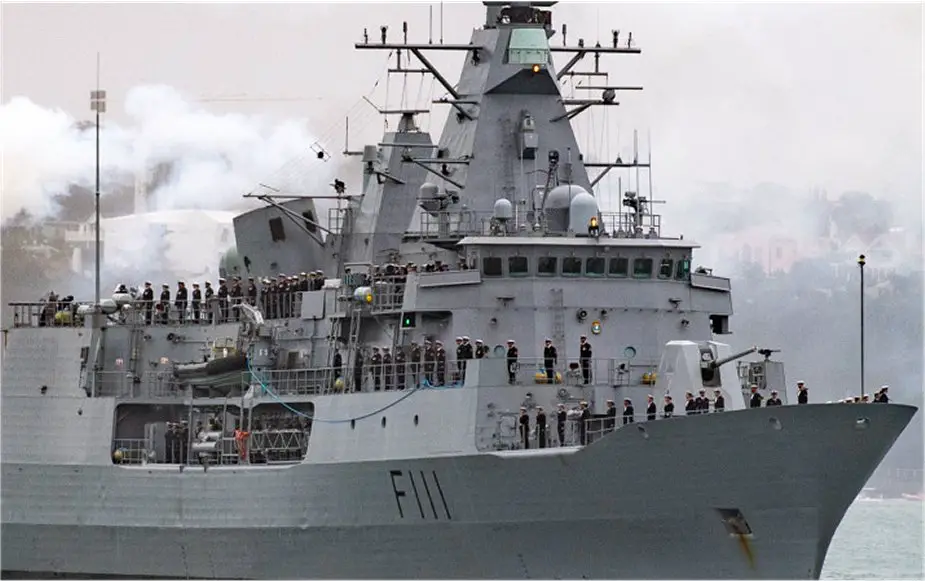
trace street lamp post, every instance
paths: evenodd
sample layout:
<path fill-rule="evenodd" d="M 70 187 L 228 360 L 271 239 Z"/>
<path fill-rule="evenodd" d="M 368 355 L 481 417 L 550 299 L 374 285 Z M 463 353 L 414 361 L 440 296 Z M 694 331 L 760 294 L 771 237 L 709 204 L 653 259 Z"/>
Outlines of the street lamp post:
<path fill-rule="evenodd" d="M 95 129 L 96 133 L 95 189 L 95 307 L 99 308 L 101 299 L 100 284 L 100 270 L 101 266 L 100 251 L 100 115 L 106 112 L 106 92 L 99 89 L 99 78 L 97 78 L 97 89 L 90 92 L 90 110 L 95 111 L 96 117 Z"/>
<path fill-rule="evenodd" d="M 860 254 L 857 261 L 860 271 L 860 380 L 861 396 L 865 396 L 865 377 L 864 368 L 865 362 L 864 317 L 864 267 L 866 263 L 866 255 Z"/>

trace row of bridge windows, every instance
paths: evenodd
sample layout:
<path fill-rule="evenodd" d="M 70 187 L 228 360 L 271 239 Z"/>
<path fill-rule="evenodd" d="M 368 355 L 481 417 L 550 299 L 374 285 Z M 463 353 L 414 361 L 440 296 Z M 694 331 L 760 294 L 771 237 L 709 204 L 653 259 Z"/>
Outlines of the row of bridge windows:
<path fill-rule="evenodd" d="M 529 258 L 522 256 L 509 256 L 507 260 L 507 275 L 513 277 L 537 276 L 542 277 L 562 276 L 567 277 L 600 277 L 649 279 L 655 277 L 662 279 L 688 280 L 690 276 L 690 261 L 686 259 L 675 260 L 668 258 L 661 259 L 655 271 L 655 261 L 651 258 L 637 258 L 613 257 L 608 259 L 603 257 L 591 257 L 585 258 L 548 256 L 537 258 L 535 266 L 535 273 L 531 271 Z M 482 273 L 486 278 L 505 276 L 502 257 L 482 257 Z"/>

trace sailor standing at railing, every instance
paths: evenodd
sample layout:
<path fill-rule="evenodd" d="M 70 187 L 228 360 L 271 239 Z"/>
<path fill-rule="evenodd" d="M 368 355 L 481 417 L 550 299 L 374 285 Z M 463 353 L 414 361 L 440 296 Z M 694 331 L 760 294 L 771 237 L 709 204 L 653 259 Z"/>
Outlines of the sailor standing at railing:
<path fill-rule="evenodd" d="M 698 405 L 691 392 L 685 392 L 685 414 L 689 416 L 692 415 L 699 414 L 700 410 Z"/>
<path fill-rule="evenodd" d="M 555 377 L 555 366 L 557 362 L 557 349 L 553 344 L 551 339 L 547 337 L 545 340 L 544 352 L 544 366 L 548 384 L 549 383 L 554 383 Z"/>
<path fill-rule="evenodd" d="M 240 277 L 235 276 L 230 290 L 230 304 L 233 306 L 242 304 L 243 291 L 241 284 Z M 232 315 L 235 321 L 238 321 L 240 316 L 240 310 L 235 308 L 232 311 Z"/>
<path fill-rule="evenodd" d="M 364 355 L 362 349 L 357 349 L 355 354 L 353 376 L 353 391 L 356 392 L 362 391 L 364 367 Z"/>
<path fill-rule="evenodd" d="M 389 347 L 382 347 L 383 352 L 382 357 L 382 364 L 384 371 L 385 380 L 384 381 L 386 391 L 391 391 L 393 387 L 393 383 L 392 379 L 393 375 L 393 359 Z"/>
<path fill-rule="evenodd" d="M 445 381 L 446 377 L 447 355 L 442 342 L 443 341 L 437 340 L 436 343 L 435 353 L 436 365 L 437 385 L 441 386 L 446 385 Z"/>
<path fill-rule="evenodd" d="M 145 321 L 146 325 L 152 325 L 152 317 L 154 306 L 154 293 L 151 281 L 146 281 L 144 284 L 144 290 L 142 291 L 141 298 L 142 303 L 145 314 Z"/>
<path fill-rule="evenodd" d="M 798 396 L 798 404 L 808 404 L 808 390 L 803 380 L 797 382 Z"/>
<path fill-rule="evenodd" d="M 401 346 L 398 346 L 394 355 L 394 364 L 396 372 L 396 387 L 400 390 L 404 390 L 406 386 L 406 356 L 404 350 Z"/>
<path fill-rule="evenodd" d="M 519 429 L 523 446 L 523 449 L 529 449 L 530 420 L 526 407 L 521 407 L 520 410 L 519 425 Z"/>
<path fill-rule="evenodd" d="M 663 418 L 667 419 L 672 417 L 674 413 L 674 404 L 671 396 L 667 394 L 664 398 L 663 413 Z"/>
<path fill-rule="evenodd" d="M 539 449 L 546 448 L 547 444 L 547 419 L 543 406 L 538 406 L 536 412 L 536 430 Z"/>
<path fill-rule="evenodd" d="M 425 341 L 423 357 L 424 363 L 424 376 L 427 382 L 432 385 L 434 382 L 434 375 L 436 359 L 436 350 L 430 341 Z"/>
<path fill-rule="evenodd" d="M 219 324 L 228 320 L 228 298 L 229 292 L 224 278 L 219 278 L 219 287 L 217 293 L 220 314 L 219 317 Z"/>
<path fill-rule="evenodd" d="M 755 383 L 750 386 L 751 395 L 750 402 L 750 408 L 757 408 L 761 407 L 761 403 L 764 397 L 758 392 L 758 387 Z"/>
<path fill-rule="evenodd" d="M 215 307 L 213 299 L 215 293 L 210 281 L 205 281 L 204 299 L 204 303 L 203 303 L 209 324 L 212 324 L 214 320 L 214 311 Z"/>
<path fill-rule="evenodd" d="M 474 354 L 476 359 L 481 359 L 485 357 L 488 353 L 489 349 L 480 338 L 475 341 L 475 350 Z"/>
<path fill-rule="evenodd" d="M 623 417 L 623 426 L 634 422 L 634 407 L 630 398 L 625 398 L 623 404 L 624 402 Z"/>
<path fill-rule="evenodd" d="M 160 309 L 160 320 L 161 324 L 166 325 L 168 324 L 169 320 L 170 296 L 169 285 L 163 283 L 162 287 L 162 291 L 160 294 L 159 311 Z"/>
<path fill-rule="evenodd" d="M 508 347 L 506 355 L 509 383 L 512 385 L 516 383 L 516 377 L 518 361 L 518 351 L 514 340 L 509 339 L 507 342 L 507 347 Z"/>
<path fill-rule="evenodd" d="M 416 341 L 412 341 L 410 347 L 410 370 L 412 378 L 412 382 L 415 387 L 420 386 L 420 373 L 423 353 L 421 348 Z"/>
<path fill-rule="evenodd" d="M 615 421 L 616 413 L 615 402 L 612 400 L 607 400 L 606 403 L 605 419 L 603 423 L 604 433 L 609 433 L 615 429 Z"/>
<path fill-rule="evenodd" d="M 370 365 L 374 382 L 374 391 L 381 391 L 382 369 L 382 355 L 381 355 L 378 347 L 372 347 L 372 354 L 370 360 Z"/>
<path fill-rule="evenodd" d="M 254 277 L 248 277 L 247 296 L 247 303 L 251 306 L 256 306 L 257 302 L 257 294 L 258 296 L 257 288 Z"/>
<path fill-rule="evenodd" d="M 696 396 L 694 400 L 695 406 L 695 413 L 709 413 L 709 401 L 705 393 L 705 389 L 700 389 L 698 396 Z"/>
<path fill-rule="evenodd" d="M 591 382 L 591 372 L 592 346 L 588 341 L 586 336 L 582 335 L 580 338 L 580 361 L 583 379 L 583 383 L 587 385 Z"/>
<path fill-rule="evenodd" d="M 654 401 L 654 396 L 650 394 L 647 397 L 647 421 L 652 421 L 656 420 L 657 413 L 657 409 L 656 405 Z"/>
<path fill-rule="evenodd" d="M 557 407 L 556 417 L 557 421 L 557 433 L 559 445 L 561 447 L 565 445 L 565 428 L 568 417 L 568 413 L 564 404 L 560 403 Z"/>
<path fill-rule="evenodd" d="M 188 292 L 183 281 L 178 281 L 177 285 L 178 285 L 174 304 L 178 312 L 178 319 L 180 324 L 184 323 L 188 301 Z"/>
<path fill-rule="evenodd" d="M 192 321 L 198 324 L 201 320 L 201 314 L 202 294 L 199 283 L 195 282 L 192 284 L 191 301 Z"/>
<path fill-rule="evenodd" d="M 723 397 L 721 389 L 717 388 L 715 389 L 714 408 L 714 412 L 723 412 L 725 407 L 724 397 Z"/>
<path fill-rule="evenodd" d="M 580 415 L 579 417 L 580 421 L 579 425 L 580 441 L 582 445 L 588 444 L 587 437 L 588 420 L 589 421 L 591 417 L 588 401 L 580 401 Z"/>

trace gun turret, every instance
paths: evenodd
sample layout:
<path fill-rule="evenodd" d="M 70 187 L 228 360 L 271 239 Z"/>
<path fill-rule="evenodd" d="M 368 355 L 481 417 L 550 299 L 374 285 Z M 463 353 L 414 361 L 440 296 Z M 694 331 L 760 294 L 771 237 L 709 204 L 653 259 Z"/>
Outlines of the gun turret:
<path fill-rule="evenodd" d="M 713 361 L 708 365 L 712 369 L 716 369 L 725 364 L 734 361 L 752 353 L 758 351 L 757 345 L 741 352 L 733 354 L 724 358 L 717 360 Z"/>

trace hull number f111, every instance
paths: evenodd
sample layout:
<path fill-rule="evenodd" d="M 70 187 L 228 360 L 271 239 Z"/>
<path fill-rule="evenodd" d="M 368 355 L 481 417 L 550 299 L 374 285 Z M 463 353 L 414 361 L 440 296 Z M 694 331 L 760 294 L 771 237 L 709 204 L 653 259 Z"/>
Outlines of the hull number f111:
<path fill-rule="evenodd" d="M 436 472 L 391 470 L 389 472 L 398 512 L 400 518 L 413 518 L 418 515 L 425 520 L 453 520 L 439 479 Z"/>

